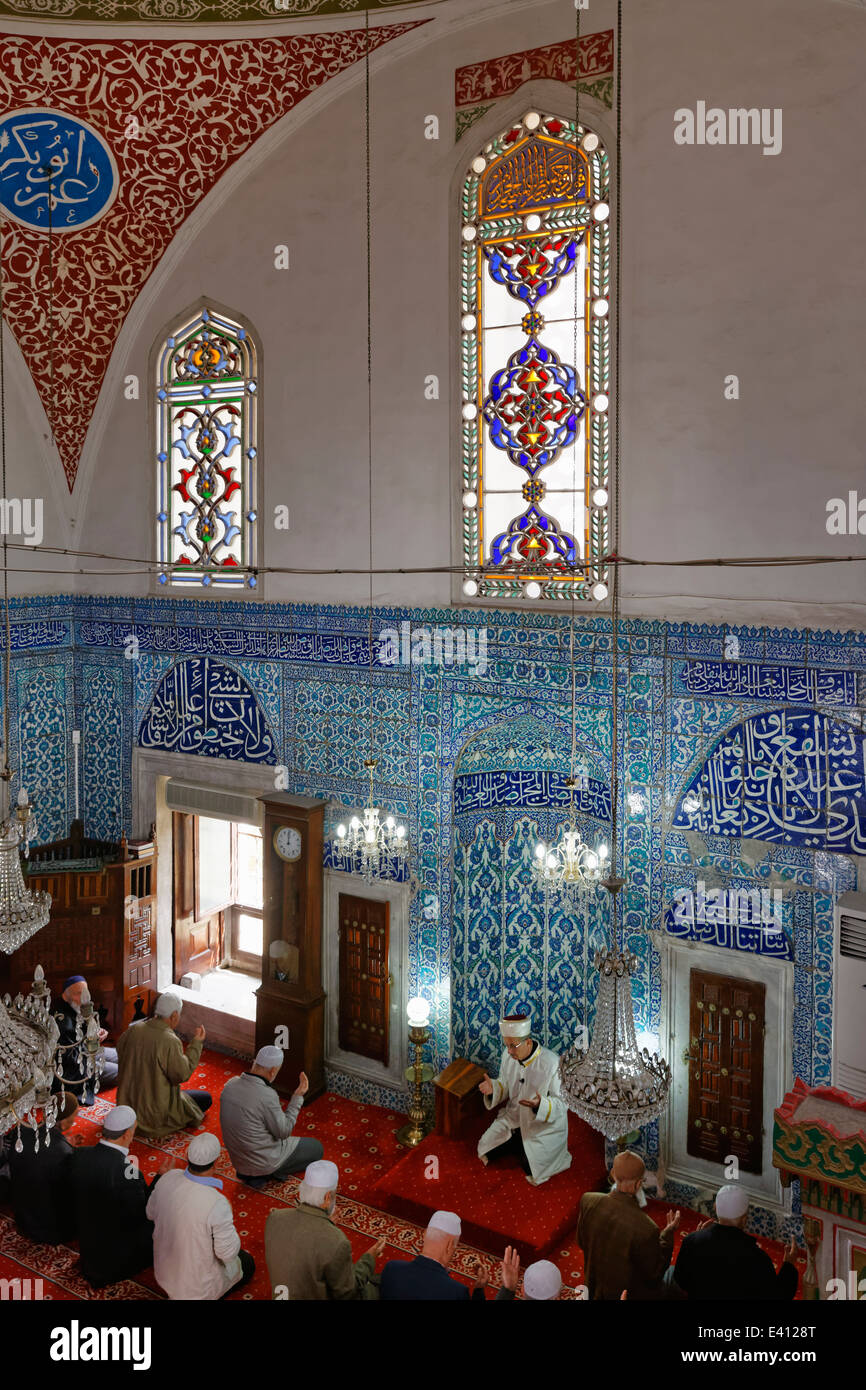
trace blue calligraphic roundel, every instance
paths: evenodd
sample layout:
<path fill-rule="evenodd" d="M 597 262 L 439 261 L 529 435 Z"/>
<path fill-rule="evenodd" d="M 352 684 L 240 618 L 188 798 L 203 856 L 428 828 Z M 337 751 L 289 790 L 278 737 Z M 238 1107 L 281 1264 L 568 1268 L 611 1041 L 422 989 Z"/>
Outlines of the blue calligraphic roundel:
<path fill-rule="evenodd" d="M 117 165 L 107 144 L 91 125 L 73 116 L 47 109 L 25 109 L 8 114 L 0 120 L 0 202 L 9 216 L 25 226 L 58 233 L 80 230 L 100 218 L 113 202 L 118 190 Z"/>

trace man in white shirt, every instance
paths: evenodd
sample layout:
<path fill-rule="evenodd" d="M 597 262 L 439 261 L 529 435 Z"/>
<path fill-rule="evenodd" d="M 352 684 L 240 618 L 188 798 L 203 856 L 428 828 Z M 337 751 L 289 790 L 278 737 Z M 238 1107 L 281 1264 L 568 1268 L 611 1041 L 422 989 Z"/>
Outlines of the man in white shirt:
<path fill-rule="evenodd" d="M 206 1133 L 193 1138 L 187 1149 L 187 1168 L 170 1172 L 160 1179 L 148 1202 L 146 1215 L 154 1222 L 153 1245 L 154 1274 L 158 1282 L 172 1300 L 217 1300 L 249 1281 L 255 1270 L 254 1258 L 240 1248 L 240 1239 L 234 1226 L 231 1206 L 222 1193 L 222 1181 L 213 1176 L 213 1170 L 221 1151 L 219 1140 L 214 1134 Z"/>
<path fill-rule="evenodd" d="M 505 1152 L 514 1152 L 525 1168 L 528 1183 L 538 1185 L 571 1166 L 571 1156 L 567 1147 L 568 1130 L 567 1109 L 561 1097 L 558 1056 L 535 1041 L 531 1035 L 531 1018 L 527 1015 L 508 1015 L 499 1022 L 505 1049 L 496 1081 L 487 1076 L 479 1085 L 487 1109 L 503 1108 L 479 1140 L 478 1154 L 484 1164 Z"/>

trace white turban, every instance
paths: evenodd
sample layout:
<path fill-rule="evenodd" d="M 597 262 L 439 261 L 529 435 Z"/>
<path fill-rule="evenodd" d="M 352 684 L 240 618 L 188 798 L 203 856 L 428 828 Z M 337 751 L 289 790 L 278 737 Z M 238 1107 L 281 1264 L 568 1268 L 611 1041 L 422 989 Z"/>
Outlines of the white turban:
<path fill-rule="evenodd" d="M 460 1237 L 462 1229 L 460 1218 L 455 1213 L 446 1211 L 438 1211 L 429 1220 L 427 1230 L 438 1230 L 453 1236 Z"/>
<path fill-rule="evenodd" d="M 166 1018 L 176 1012 L 181 1013 L 183 1005 L 182 1000 L 176 995 L 166 992 L 159 997 L 156 1003 L 154 1011 L 155 1016 L 159 1018 Z"/>
<path fill-rule="evenodd" d="M 729 1220 L 737 1220 L 743 1216 L 749 1208 L 749 1196 L 743 1189 L 733 1185 L 726 1185 L 720 1189 L 715 1200 L 716 1212 L 720 1219 Z"/>
<path fill-rule="evenodd" d="M 542 1260 L 534 1263 L 527 1268 L 524 1275 L 523 1286 L 525 1295 L 527 1299 L 538 1301 L 555 1299 L 559 1296 L 562 1285 L 561 1275 L 557 1267 L 549 1261 Z"/>
<path fill-rule="evenodd" d="M 531 1017 L 527 1015 L 512 1015 L 503 1017 L 500 1021 L 500 1032 L 503 1037 L 518 1038 L 528 1038 L 531 1033 Z"/>
<path fill-rule="evenodd" d="M 187 1151 L 187 1158 L 189 1162 L 197 1166 L 208 1166 L 218 1159 L 221 1149 L 220 1142 L 216 1135 L 211 1133 L 205 1133 L 194 1138 L 190 1141 Z"/>
<path fill-rule="evenodd" d="M 269 1070 L 274 1067 L 281 1066 L 284 1059 L 284 1055 L 282 1049 L 274 1045 L 267 1045 L 260 1048 L 255 1058 L 255 1064 Z"/>
<path fill-rule="evenodd" d="M 303 1180 L 307 1187 L 325 1192 L 337 1190 L 339 1178 L 339 1168 L 332 1162 L 322 1159 L 308 1165 L 305 1171 Z"/>
<path fill-rule="evenodd" d="M 136 1112 L 131 1107 L 123 1105 L 114 1107 L 106 1116 L 103 1122 L 103 1129 L 112 1134 L 122 1134 L 138 1122 Z"/>

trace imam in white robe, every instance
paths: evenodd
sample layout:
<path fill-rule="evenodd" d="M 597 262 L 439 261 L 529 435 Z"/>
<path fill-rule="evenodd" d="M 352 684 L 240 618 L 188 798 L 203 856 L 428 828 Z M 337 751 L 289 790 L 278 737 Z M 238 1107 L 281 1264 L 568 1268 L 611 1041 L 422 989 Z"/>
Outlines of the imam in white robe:
<path fill-rule="evenodd" d="M 558 1055 L 538 1045 L 523 1064 L 504 1051 L 498 1078 L 494 1081 L 492 1094 L 483 1098 L 487 1109 L 502 1107 L 492 1124 L 479 1139 L 478 1154 L 483 1156 L 510 1139 L 513 1130 L 519 1128 L 532 1175 L 537 1185 L 571 1166 L 572 1159 L 567 1147 L 567 1108 L 561 1097 Z M 520 1099 L 532 1100 L 537 1094 L 542 1098 L 537 1111 L 519 1104 Z"/>

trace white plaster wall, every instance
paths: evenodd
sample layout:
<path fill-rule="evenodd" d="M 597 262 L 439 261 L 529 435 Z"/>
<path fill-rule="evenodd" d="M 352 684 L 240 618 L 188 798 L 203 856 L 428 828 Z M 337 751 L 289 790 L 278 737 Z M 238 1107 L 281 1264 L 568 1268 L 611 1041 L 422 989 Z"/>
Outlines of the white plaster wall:
<path fill-rule="evenodd" d="M 860 379 L 864 320 L 862 66 L 866 13 L 853 6 L 803 0 L 658 0 L 625 6 L 622 377 L 623 482 L 621 552 L 644 559 L 767 555 L 866 554 L 866 536 L 827 536 L 826 499 L 866 487 L 862 450 L 866 405 Z M 148 407 L 124 400 L 118 383 L 127 370 L 146 376 L 152 342 L 172 317 L 206 294 L 254 322 L 263 343 L 265 565 L 367 568 L 367 507 L 363 95 L 362 63 L 291 113 L 217 188 L 180 236 L 128 320 L 109 371 L 74 499 L 76 545 L 128 555 L 151 554 L 153 508 Z M 431 23 L 373 56 L 374 553 L 388 568 L 456 563 L 451 507 L 453 430 L 458 403 L 449 399 L 453 350 L 453 253 L 449 193 L 458 163 L 453 141 L 453 73 L 457 65 L 568 38 L 575 22 L 571 3 L 469 3 L 431 7 Z M 791 570 L 629 569 L 623 583 L 626 610 L 649 615 L 846 628 L 863 626 L 866 568 L 864 564 Z M 674 110 L 697 103 L 783 108 L 783 150 L 774 158 L 753 147 L 680 147 L 673 144 Z M 263 595 L 268 599 L 364 603 L 367 575 L 267 577 Z M 377 576 L 376 601 L 445 605 L 453 594 L 449 575 Z M 148 592 L 148 580 L 81 579 L 80 591 Z M 612 0 L 596 0 L 583 17 L 584 31 L 614 26 Z M 291 508 L 292 530 L 277 533 L 266 522 L 281 501 Z M 424 376 L 435 371 L 443 387 L 438 403 L 424 400 Z M 273 270 L 273 246 L 290 246 L 291 270 Z M 440 115 L 441 140 L 423 139 L 424 116 Z M 724 401 L 723 378 L 739 375 L 740 401 Z"/>

